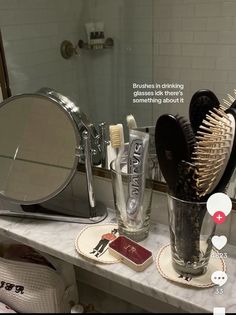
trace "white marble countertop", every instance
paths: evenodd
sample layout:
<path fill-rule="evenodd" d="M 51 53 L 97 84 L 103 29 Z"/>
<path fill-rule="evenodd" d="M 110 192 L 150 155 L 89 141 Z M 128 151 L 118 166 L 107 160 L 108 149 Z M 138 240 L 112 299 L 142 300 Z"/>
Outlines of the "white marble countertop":
<path fill-rule="evenodd" d="M 164 279 L 157 270 L 155 262 L 143 272 L 135 272 L 127 266 L 121 263 L 107 265 L 87 260 L 78 254 L 75 249 L 74 244 L 77 235 L 84 227 L 84 225 L 75 223 L 67 223 L 54 221 L 36 220 L 8 217 L 0 217 L 0 235 L 6 236 L 64 260 L 82 268 L 111 280 L 129 288 L 172 305 L 180 308 L 188 312 L 213 312 L 213 307 L 225 307 L 227 313 L 236 312 L 236 259 L 232 257 L 227 258 L 226 262 L 227 268 L 228 280 L 224 287 L 224 294 L 220 296 L 215 293 L 215 287 L 204 289 L 199 289 L 186 286 L 182 286 Z M 153 252 L 154 260 L 160 248 L 169 243 L 169 232 L 167 226 L 160 224 L 152 224 L 149 237 L 140 243 Z M 115 222 L 115 214 L 111 211 L 106 219 L 103 223 Z"/>

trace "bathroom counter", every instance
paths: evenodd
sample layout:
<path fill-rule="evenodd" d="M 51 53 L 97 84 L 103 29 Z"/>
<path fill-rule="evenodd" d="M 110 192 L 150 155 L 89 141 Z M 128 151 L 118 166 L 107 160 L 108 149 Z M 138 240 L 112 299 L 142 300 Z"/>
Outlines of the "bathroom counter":
<path fill-rule="evenodd" d="M 227 312 L 236 312 L 236 259 L 231 257 L 226 260 L 228 279 L 227 283 L 224 287 L 224 294 L 220 296 L 215 293 L 215 288 L 200 289 L 178 285 L 163 278 L 159 273 L 154 262 L 143 272 L 135 272 L 127 266 L 122 263 L 112 264 L 107 265 L 88 260 L 79 255 L 75 250 L 74 243 L 77 235 L 84 227 L 84 225 L 75 223 L 68 223 L 53 221 L 36 220 L 8 217 L 0 217 L 0 235 L 6 236 L 64 260 L 90 272 L 94 273 L 145 295 L 164 302 L 189 312 L 208 312 L 212 313 L 214 307 L 225 307 Z M 153 252 L 154 261 L 158 251 L 163 245 L 169 244 L 169 234 L 168 227 L 162 224 L 153 224 L 150 230 L 150 234 L 147 239 L 140 243 Z M 109 215 L 102 223 L 115 222 L 115 215 L 113 211 L 109 211 Z"/>

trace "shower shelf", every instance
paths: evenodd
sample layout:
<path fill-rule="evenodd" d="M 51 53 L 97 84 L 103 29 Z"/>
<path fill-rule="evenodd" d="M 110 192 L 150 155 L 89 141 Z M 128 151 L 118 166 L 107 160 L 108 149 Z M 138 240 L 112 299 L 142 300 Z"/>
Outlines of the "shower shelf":
<path fill-rule="evenodd" d="M 100 47 L 92 46 L 80 39 L 77 45 L 75 46 L 69 41 L 68 40 L 64 40 L 61 44 L 60 49 L 61 54 L 63 58 L 68 59 L 75 55 L 77 55 L 79 49 L 90 50 L 95 51 L 107 49 L 110 49 L 114 47 L 114 41 L 112 38 L 108 37 L 105 41 L 101 48 Z"/>
<path fill-rule="evenodd" d="M 80 49 L 95 50 L 109 49 L 113 47 L 114 45 L 114 40 L 112 38 L 108 37 L 105 41 L 101 48 L 95 48 L 95 47 L 90 45 L 82 40 L 79 40 L 78 45 L 78 46 Z"/>

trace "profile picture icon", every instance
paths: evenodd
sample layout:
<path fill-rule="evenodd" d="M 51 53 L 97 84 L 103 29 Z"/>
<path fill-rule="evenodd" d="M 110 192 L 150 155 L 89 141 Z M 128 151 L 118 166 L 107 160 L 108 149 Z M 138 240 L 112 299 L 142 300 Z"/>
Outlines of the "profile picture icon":
<path fill-rule="evenodd" d="M 207 201 L 207 210 L 212 217 L 216 224 L 221 224 L 225 222 L 226 218 L 231 211 L 232 209 L 232 202 L 229 196 L 224 193 L 218 192 L 220 193 L 215 193 L 210 196 Z"/>

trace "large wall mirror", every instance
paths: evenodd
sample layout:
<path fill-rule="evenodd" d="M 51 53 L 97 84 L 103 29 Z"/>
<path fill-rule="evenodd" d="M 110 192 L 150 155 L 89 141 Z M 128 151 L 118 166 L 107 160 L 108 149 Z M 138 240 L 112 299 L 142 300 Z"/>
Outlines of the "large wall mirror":
<path fill-rule="evenodd" d="M 232 0 L 86 0 L 44 0 L 32 1 L 2 0 L 0 7 L 0 23 L 12 96 L 21 93 L 33 93 L 45 85 L 55 89 L 77 101 L 80 107 L 95 125 L 103 121 L 108 124 L 121 123 L 126 127 L 126 115 L 133 114 L 139 127 L 155 125 L 157 119 L 162 113 L 180 114 L 188 118 L 188 110 L 192 95 L 199 89 L 211 89 L 221 102 L 229 94 L 233 95 L 236 87 L 236 2 Z M 85 25 L 91 22 L 103 22 L 105 38 L 112 38 L 115 44 L 109 49 L 90 49 L 85 45 L 77 46 L 79 41 L 88 42 Z M 61 44 L 65 39 L 74 45 L 72 56 L 67 59 L 63 58 L 60 50 Z M 140 93 L 147 90 L 142 88 L 142 84 L 155 85 L 148 90 L 155 93 L 150 102 Z M 233 199 L 236 195 L 236 176 L 233 175 L 228 192 Z M 159 95 L 165 91 L 169 92 L 165 95 Z"/>

